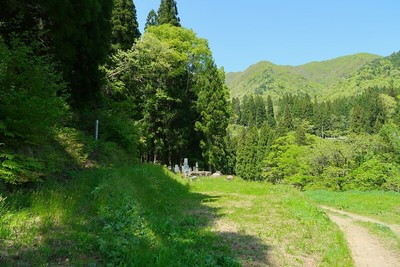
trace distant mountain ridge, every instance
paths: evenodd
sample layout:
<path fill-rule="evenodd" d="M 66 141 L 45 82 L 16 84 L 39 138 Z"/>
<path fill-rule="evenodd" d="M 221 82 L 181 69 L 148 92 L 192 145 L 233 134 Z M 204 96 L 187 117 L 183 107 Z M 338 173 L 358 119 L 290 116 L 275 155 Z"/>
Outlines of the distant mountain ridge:
<path fill-rule="evenodd" d="M 385 80 L 384 84 L 388 84 L 388 80 L 395 80 L 399 79 L 400 84 L 400 77 L 395 77 L 397 67 L 390 63 L 390 57 L 398 56 L 398 53 L 385 58 L 381 56 L 367 53 L 359 53 L 354 55 L 344 56 L 329 60 L 317 62 L 313 62 L 298 66 L 286 66 L 276 65 L 267 61 L 262 61 L 256 64 L 252 65 L 243 72 L 235 72 L 227 73 L 226 78 L 226 83 L 230 91 L 231 97 L 237 97 L 241 98 L 245 95 L 259 94 L 265 96 L 270 95 L 274 100 L 288 93 L 306 93 L 326 99 L 339 97 L 342 95 L 349 95 L 380 83 L 372 80 L 376 79 L 380 81 Z M 368 83 L 361 86 L 363 78 L 368 79 Z M 390 69 L 389 74 L 384 72 L 382 68 Z M 376 75 L 366 75 L 367 70 L 368 70 Z M 353 80 L 358 77 L 356 82 Z"/>

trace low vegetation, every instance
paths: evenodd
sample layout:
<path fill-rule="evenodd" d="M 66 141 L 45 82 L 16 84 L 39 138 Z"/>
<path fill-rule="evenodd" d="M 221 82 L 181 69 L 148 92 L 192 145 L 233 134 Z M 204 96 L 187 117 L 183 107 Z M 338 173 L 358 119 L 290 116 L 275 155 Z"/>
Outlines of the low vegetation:
<path fill-rule="evenodd" d="M 291 187 L 283 186 L 274 186 L 263 183 L 248 182 L 238 179 L 227 181 L 223 179 L 207 178 L 191 183 L 191 191 L 213 196 L 212 201 L 208 201 L 203 204 L 217 210 L 218 217 L 212 228 L 213 231 L 224 238 L 225 242 L 230 244 L 237 256 L 247 265 L 263 265 L 267 262 L 272 265 L 283 266 L 302 266 L 306 265 L 333 266 L 337 265 L 346 266 L 352 266 L 351 258 L 345 241 L 342 234 L 323 212 L 313 205 L 299 192 Z M 253 238 L 243 238 L 248 235 Z"/>
<path fill-rule="evenodd" d="M 297 191 L 288 187 L 245 182 L 239 179 L 231 182 L 224 179 L 205 178 L 190 183 L 166 170 L 154 165 L 138 165 L 130 167 L 90 170 L 72 173 L 69 180 L 48 182 L 35 188 L 18 190 L 11 194 L 2 194 L 0 209 L 0 240 L 2 249 L 0 260 L 1 266 L 30 265 L 105 265 L 112 266 L 128 264 L 132 266 L 236 266 L 266 262 L 299 266 L 309 263 L 321 265 L 351 265 L 351 258 L 342 234 L 315 205 L 311 204 Z"/>

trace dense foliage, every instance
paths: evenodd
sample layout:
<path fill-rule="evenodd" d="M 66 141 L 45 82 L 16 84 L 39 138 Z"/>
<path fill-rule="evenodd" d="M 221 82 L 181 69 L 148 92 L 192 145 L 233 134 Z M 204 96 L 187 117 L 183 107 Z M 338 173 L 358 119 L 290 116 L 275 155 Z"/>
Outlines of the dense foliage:
<path fill-rule="evenodd" d="M 274 183 L 289 183 L 305 189 L 316 188 L 326 188 L 334 190 L 347 190 L 352 189 L 371 190 L 380 189 L 400 191 L 400 162 L 397 154 L 399 150 L 398 142 L 399 122 L 398 117 L 399 99 L 394 97 L 399 94 L 399 90 L 394 88 L 374 88 L 356 96 L 321 102 L 306 95 L 286 95 L 277 102 L 277 125 L 270 124 L 267 119 L 263 119 L 273 133 L 275 140 L 261 143 L 257 143 L 257 131 L 250 127 L 246 131 L 246 137 L 239 136 L 237 149 L 236 172 L 244 178 L 252 180 L 267 180 Z M 256 126 L 258 116 L 256 102 L 252 96 L 243 98 L 243 103 L 238 99 L 232 99 L 233 115 L 230 120 L 244 127 Z M 261 129 L 261 137 L 268 135 Z M 266 154 L 259 158 L 260 151 Z M 244 110 L 251 110 L 248 116 Z"/>
<path fill-rule="evenodd" d="M 17 184 L 29 181 L 37 181 L 56 173 L 63 173 L 68 169 L 80 168 L 97 164 L 108 157 L 109 163 L 118 161 L 117 151 L 124 151 L 130 155 L 132 161 L 141 157 L 145 161 L 173 164 L 180 164 L 185 156 L 199 162 L 202 166 L 215 170 L 224 168 L 226 144 L 226 130 L 230 113 L 227 88 L 224 84 L 224 73 L 216 67 L 206 40 L 197 37 L 195 33 L 180 26 L 176 1 L 161 1 L 158 13 L 153 12 L 143 37 L 139 32 L 134 2 L 124 0 L 98 0 L 79 2 L 68 0 L 57 4 L 47 1 L 6 1 L 1 4 L 0 18 L 0 181 Z M 96 119 L 100 122 L 99 141 L 94 141 Z"/>
<path fill-rule="evenodd" d="M 144 35 L 132 49 L 126 52 L 122 51 L 113 58 L 115 68 L 107 70 L 108 76 L 109 94 L 119 98 L 121 102 L 130 101 L 134 106 L 136 111 L 133 117 L 138 120 L 143 133 L 141 141 L 141 154 L 144 161 L 160 162 L 172 165 L 180 163 L 185 156 L 201 161 L 204 156 L 204 163 L 214 169 L 222 166 L 224 150 L 224 141 L 229 113 L 227 101 L 228 95 L 224 82 L 224 74 L 216 68 L 214 63 L 206 40 L 197 37 L 193 31 L 166 24 L 155 27 L 148 27 Z"/>

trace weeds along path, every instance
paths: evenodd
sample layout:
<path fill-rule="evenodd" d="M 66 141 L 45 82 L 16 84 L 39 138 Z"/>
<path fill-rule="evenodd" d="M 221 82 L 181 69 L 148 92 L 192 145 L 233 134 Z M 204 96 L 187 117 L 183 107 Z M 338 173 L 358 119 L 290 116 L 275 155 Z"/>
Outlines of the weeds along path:
<path fill-rule="evenodd" d="M 351 250 L 355 266 L 366 267 L 370 266 L 391 267 L 400 267 L 400 256 L 399 254 L 389 250 L 375 237 L 368 233 L 368 231 L 355 223 L 358 220 L 377 223 L 381 223 L 373 219 L 330 208 L 331 207 L 321 206 L 321 208 L 325 209 L 330 219 L 338 225 L 345 235 Z"/>

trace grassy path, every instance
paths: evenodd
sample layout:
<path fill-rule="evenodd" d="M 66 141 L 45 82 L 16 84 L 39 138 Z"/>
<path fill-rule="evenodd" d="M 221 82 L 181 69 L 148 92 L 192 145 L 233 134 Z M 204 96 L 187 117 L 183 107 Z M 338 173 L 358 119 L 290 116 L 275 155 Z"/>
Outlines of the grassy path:
<path fill-rule="evenodd" d="M 218 179 L 205 178 L 194 182 L 189 182 L 155 165 L 139 165 L 127 167 L 83 171 L 71 174 L 71 178 L 63 181 L 50 181 L 29 190 L 22 189 L 12 193 L 0 192 L 0 266 L 154 266 L 305 266 L 352 266 L 351 256 L 342 233 L 320 210 L 299 192 L 289 187 L 275 187 L 260 183 L 252 183 L 236 180 L 230 182 L 222 178 Z"/>

